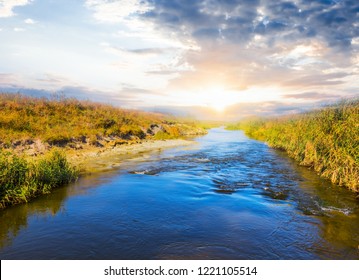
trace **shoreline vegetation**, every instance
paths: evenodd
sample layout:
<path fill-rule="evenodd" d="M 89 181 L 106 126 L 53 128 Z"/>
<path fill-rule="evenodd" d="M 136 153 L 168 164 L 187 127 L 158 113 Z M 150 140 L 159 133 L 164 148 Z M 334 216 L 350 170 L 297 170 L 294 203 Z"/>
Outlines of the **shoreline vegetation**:
<path fill-rule="evenodd" d="M 265 142 L 270 146 L 284 151 L 301 165 L 314 169 L 317 174 L 329 180 L 335 184 L 346 187 L 355 192 L 359 193 L 359 99 L 353 100 L 345 100 L 333 105 L 329 105 L 320 109 L 305 113 L 286 116 L 275 118 L 260 118 L 244 120 L 236 124 L 227 126 L 227 129 L 233 130 L 242 129 L 249 137 Z"/>
<path fill-rule="evenodd" d="M 195 122 L 191 120 L 178 119 L 161 114 L 122 109 L 109 105 L 59 96 L 54 96 L 50 98 L 38 98 L 17 94 L 0 93 L 0 209 L 16 204 L 26 202 L 37 196 L 51 192 L 51 189 L 64 185 L 76 180 L 79 175 L 109 169 L 121 163 L 112 163 L 113 157 L 125 158 L 133 154 L 183 145 L 188 145 L 194 142 L 185 139 L 207 133 L 208 124 Z"/>

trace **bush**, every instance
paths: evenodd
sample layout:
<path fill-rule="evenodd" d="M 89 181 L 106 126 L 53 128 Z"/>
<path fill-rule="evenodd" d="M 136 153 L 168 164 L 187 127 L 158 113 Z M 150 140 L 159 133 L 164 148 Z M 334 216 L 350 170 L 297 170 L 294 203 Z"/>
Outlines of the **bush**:
<path fill-rule="evenodd" d="M 42 190 L 42 192 L 47 192 L 53 188 L 69 183 L 77 178 L 77 172 L 74 168 L 70 166 L 64 154 L 59 151 L 54 150 L 50 155 L 40 160 L 35 166 L 35 179 L 38 184 L 38 188 Z"/>

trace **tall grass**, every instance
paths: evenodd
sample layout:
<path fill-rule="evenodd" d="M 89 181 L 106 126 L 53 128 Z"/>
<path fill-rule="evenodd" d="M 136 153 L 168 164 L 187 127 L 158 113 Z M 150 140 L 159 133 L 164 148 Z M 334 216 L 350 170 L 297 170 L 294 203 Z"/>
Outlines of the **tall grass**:
<path fill-rule="evenodd" d="M 243 129 L 247 135 L 256 139 L 265 141 L 272 147 L 284 150 L 302 165 L 312 167 L 320 176 L 330 179 L 333 183 L 347 187 L 352 190 L 358 192 L 359 190 L 359 100 L 348 100 L 314 111 L 302 114 L 282 117 L 274 119 L 254 119 L 241 122 L 236 125 L 231 125 L 230 129 Z"/>
<path fill-rule="evenodd" d="M 69 165 L 64 154 L 56 150 L 41 158 L 35 161 L 34 160 L 26 159 L 13 153 L 0 150 L 0 209 L 10 205 L 25 202 L 36 196 L 50 192 L 51 189 L 61 186 L 77 179 L 78 171 Z"/>

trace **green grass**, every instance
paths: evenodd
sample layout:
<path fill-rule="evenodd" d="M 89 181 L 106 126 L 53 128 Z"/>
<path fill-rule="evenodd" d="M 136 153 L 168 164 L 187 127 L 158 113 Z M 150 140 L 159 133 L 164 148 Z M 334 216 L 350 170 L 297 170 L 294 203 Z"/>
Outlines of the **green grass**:
<path fill-rule="evenodd" d="M 49 193 L 52 189 L 71 182 L 77 179 L 78 174 L 77 170 L 69 165 L 64 154 L 55 150 L 43 157 L 35 161 L 26 158 L 7 151 L 0 150 L 0 208 L 4 208 L 7 206 L 28 201 L 28 200 L 41 194 Z"/>
<path fill-rule="evenodd" d="M 359 100 L 347 100 L 311 112 L 272 119 L 253 119 L 245 121 L 229 126 L 228 129 L 242 129 L 250 137 L 267 142 L 272 147 L 284 150 L 293 158 L 302 165 L 311 167 L 321 176 L 330 180 L 334 183 L 340 185 L 345 186 L 354 191 L 359 192 Z"/>

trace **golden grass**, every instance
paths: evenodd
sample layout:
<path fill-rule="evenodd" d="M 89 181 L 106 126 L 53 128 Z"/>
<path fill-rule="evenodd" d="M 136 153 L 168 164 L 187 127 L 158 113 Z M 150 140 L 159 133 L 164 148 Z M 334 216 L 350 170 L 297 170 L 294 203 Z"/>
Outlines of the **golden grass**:
<path fill-rule="evenodd" d="M 97 139 L 109 136 L 124 139 L 139 139 L 150 138 L 157 134 L 152 131 L 154 127 L 157 132 L 161 131 L 161 138 L 176 138 L 191 134 L 202 133 L 193 121 L 182 122 L 177 120 L 168 121 L 168 117 L 160 114 L 142 112 L 117 108 L 109 105 L 87 101 L 81 101 L 71 98 L 56 97 L 51 99 L 30 97 L 19 94 L 0 94 L 0 145 L 7 147 L 11 147 L 17 140 L 39 139 L 51 145 L 59 146 L 64 145 L 72 141 L 84 141 L 87 137 L 91 143 L 95 144 Z"/>

